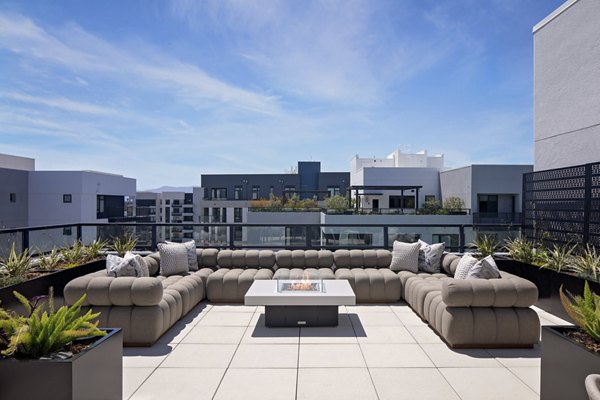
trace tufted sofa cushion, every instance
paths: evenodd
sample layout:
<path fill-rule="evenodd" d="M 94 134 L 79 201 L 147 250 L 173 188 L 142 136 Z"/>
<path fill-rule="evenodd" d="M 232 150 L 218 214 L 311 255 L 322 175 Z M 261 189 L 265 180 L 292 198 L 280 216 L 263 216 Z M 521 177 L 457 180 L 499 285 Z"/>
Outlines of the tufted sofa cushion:
<path fill-rule="evenodd" d="M 210 275 L 207 280 L 206 286 L 208 299 L 212 302 L 244 302 L 244 297 L 254 280 L 263 279 L 272 279 L 273 273 L 270 269 L 264 268 L 260 269 L 256 268 L 250 268 L 246 269 L 240 268 L 220 268 Z"/>
<path fill-rule="evenodd" d="M 538 296 L 538 288 L 531 282 L 526 280 L 505 272 L 500 272 L 502 278 L 498 279 L 477 279 L 465 280 L 449 279 L 444 281 L 441 292 L 444 303 L 451 307 L 529 307 L 536 303 Z"/>
<path fill-rule="evenodd" d="M 222 250 L 218 252 L 217 259 L 217 266 L 220 268 L 268 268 L 272 269 L 275 264 L 275 256 L 272 250 Z"/>
<path fill-rule="evenodd" d="M 441 266 L 441 272 L 445 273 L 451 276 L 454 276 L 456 269 L 461 258 L 462 257 L 454 253 L 445 253 L 442 255 Z"/>
<path fill-rule="evenodd" d="M 335 268 L 389 268 L 392 256 L 390 251 L 381 249 L 357 250 L 337 250 L 333 253 Z"/>
<path fill-rule="evenodd" d="M 277 268 L 332 268 L 334 260 L 333 253 L 329 250 L 280 250 L 275 253 Z"/>

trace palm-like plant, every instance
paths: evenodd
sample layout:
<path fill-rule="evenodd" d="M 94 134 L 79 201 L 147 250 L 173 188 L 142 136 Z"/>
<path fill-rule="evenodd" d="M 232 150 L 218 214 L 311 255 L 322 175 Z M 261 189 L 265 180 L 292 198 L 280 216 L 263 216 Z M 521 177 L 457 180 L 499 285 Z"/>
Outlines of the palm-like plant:
<path fill-rule="evenodd" d="M 563 287 L 560 288 L 560 299 L 568 315 L 574 320 L 577 325 L 598 342 L 600 342 L 600 297 L 589 289 L 589 284 L 586 280 L 584 288 L 584 293 L 583 297 L 579 296 L 574 296 L 567 291 L 563 291 Z"/>
<path fill-rule="evenodd" d="M 31 256 L 28 249 L 26 249 L 19 253 L 17 253 L 14 242 L 12 243 L 11 250 L 8 258 L 0 259 L 0 272 L 2 272 L 10 278 L 14 280 L 20 280 L 24 279 L 30 267 Z"/>
<path fill-rule="evenodd" d="M 65 268 L 71 268 L 85 262 L 86 258 L 85 246 L 81 241 L 77 240 L 72 247 L 67 247 L 61 250 L 61 255 L 63 260 L 65 264 Z"/>
<path fill-rule="evenodd" d="M 492 255 L 500 248 L 501 243 L 496 237 L 492 235 L 482 234 L 477 234 L 477 235 L 471 246 L 475 247 L 480 254 L 482 258 Z"/>
<path fill-rule="evenodd" d="M 63 258 L 61 254 L 61 250 L 55 246 L 50 252 L 46 254 L 40 249 L 38 249 L 38 262 L 37 266 L 41 269 L 46 271 L 50 271 L 58 269 L 61 262 L 62 262 Z"/>
<path fill-rule="evenodd" d="M 111 245 L 110 246 L 111 249 L 117 252 L 120 257 L 124 257 L 125 253 L 129 251 L 133 251 L 136 246 L 138 241 L 138 237 L 130 233 L 128 233 L 119 237 L 114 237 Z"/>
<path fill-rule="evenodd" d="M 509 254 L 512 259 L 528 264 L 537 265 L 541 264 L 541 259 L 543 258 L 543 254 L 545 250 L 542 244 L 531 241 L 521 235 L 514 238 L 509 238 L 505 239 L 504 246 L 505 249 Z"/>
<path fill-rule="evenodd" d="M 545 251 L 542 257 L 541 263 L 543 268 L 546 268 L 554 270 L 558 272 L 571 269 L 573 264 L 573 255 L 576 245 L 572 246 L 567 245 L 561 246 L 555 244 L 551 250 L 549 249 Z"/>
<path fill-rule="evenodd" d="M 96 239 L 84 247 L 84 251 L 86 256 L 86 261 L 91 261 L 99 258 L 103 255 L 102 250 L 107 247 L 109 241 L 105 240 Z"/>
<path fill-rule="evenodd" d="M 600 274 L 600 254 L 595 247 L 588 244 L 585 249 L 582 253 L 573 257 L 572 262 L 571 270 L 583 276 L 591 278 L 597 282 Z"/>

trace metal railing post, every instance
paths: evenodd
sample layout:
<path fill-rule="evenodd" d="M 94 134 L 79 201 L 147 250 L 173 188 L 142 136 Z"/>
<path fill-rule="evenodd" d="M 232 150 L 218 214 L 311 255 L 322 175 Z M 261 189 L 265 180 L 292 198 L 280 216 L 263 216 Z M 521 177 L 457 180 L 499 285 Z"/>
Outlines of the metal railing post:
<path fill-rule="evenodd" d="M 22 251 L 29 248 L 29 230 L 23 230 L 22 235 Z"/>
<path fill-rule="evenodd" d="M 78 241 L 82 241 L 82 228 L 81 224 L 78 224 L 76 227 L 76 233 L 77 239 Z"/>
<path fill-rule="evenodd" d="M 155 223 L 151 228 L 151 249 L 149 250 L 153 251 L 156 249 L 157 245 L 157 226 Z"/>
<path fill-rule="evenodd" d="M 228 238 L 229 248 L 232 249 L 235 247 L 234 234 L 234 230 L 232 225 L 230 225 L 227 227 L 228 231 Z"/>
<path fill-rule="evenodd" d="M 389 241 L 388 226 L 384 226 L 383 229 L 383 244 L 385 249 L 389 249 Z"/>
<path fill-rule="evenodd" d="M 460 225 L 459 228 L 459 251 L 460 253 L 464 253 L 465 249 L 465 236 L 464 225 Z"/>

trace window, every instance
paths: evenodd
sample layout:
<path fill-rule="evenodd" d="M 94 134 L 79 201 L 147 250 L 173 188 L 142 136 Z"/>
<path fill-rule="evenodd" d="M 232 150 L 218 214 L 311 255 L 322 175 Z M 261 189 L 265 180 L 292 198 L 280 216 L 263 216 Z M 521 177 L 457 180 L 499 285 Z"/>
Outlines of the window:
<path fill-rule="evenodd" d="M 234 222 L 237 223 L 241 223 L 243 218 L 242 215 L 242 208 L 234 208 Z"/>
<path fill-rule="evenodd" d="M 184 196 L 184 204 L 193 204 L 193 193 L 185 193 Z"/>
<path fill-rule="evenodd" d="M 209 192 L 208 188 L 203 188 L 203 199 L 209 199 Z"/>
<path fill-rule="evenodd" d="M 169 205 L 170 203 L 170 199 L 166 199 L 165 202 L 165 204 Z"/>
<path fill-rule="evenodd" d="M 253 186 L 252 189 L 252 198 L 253 200 L 257 200 L 260 199 L 260 186 Z"/>
<path fill-rule="evenodd" d="M 234 191 L 234 199 L 239 200 L 243 198 L 243 187 L 241 186 L 235 186 Z"/>
<path fill-rule="evenodd" d="M 180 204 L 180 200 L 176 199 L 173 201 L 173 205 L 178 205 Z"/>
<path fill-rule="evenodd" d="M 479 205 L 479 213 L 498 213 L 498 195 L 478 195 Z"/>
<path fill-rule="evenodd" d="M 193 213 L 193 207 L 184 207 L 183 210 L 184 213 Z"/>
<path fill-rule="evenodd" d="M 184 216 L 183 219 L 184 222 L 193 222 L 193 216 Z"/>
<path fill-rule="evenodd" d="M 212 208 L 212 221 L 210 222 L 220 222 L 221 217 L 220 216 L 220 208 Z"/>
<path fill-rule="evenodd" d="M 338 186 L 329 186 L 328 185 L 327 190 L 329 193 L 329 197 L 334 197 L 332 196 L 340 195 L 340 187 Z"/>
<path fill-rule="evenodd" d="M 222 208 L 222 221 L 220 222 L 226 223 L 227 221 L 227 210 L 226 208 Z"/>
<path fill-rule="evenodd" d="M 64 227 L 63 230 L 63 235 L 66 236 L 71 236 L 72 234 L 72 227 Z"/>
<path fill-rule="evenodd" d="M 9 198 L 10 202 L 12 203 L 16 203 L 16 193 L 10 193 Z"/>
<path fill-rule="evenodd" d="M 213 188 L 211 191 L 212 199 L 226 199 L 227 197 L 227 189 L 225 188 Z"/>
<path fill-rule="evenodd" d="M 72 203 L 72 195 L 70 194 L 63 194 L 63 203 Z"/>
<path fill-rule="evenodd" d="M 414 209 L 415 207 L 415 197 L 413 196 L 389 196 L 389 208 L 403 208 Z"/>
<path fill-rule="evenodd" d="M 104 213 L 105 209 L 105 196 L 103 195 L 98 195 L 97 198 L 97 214 Z"/>

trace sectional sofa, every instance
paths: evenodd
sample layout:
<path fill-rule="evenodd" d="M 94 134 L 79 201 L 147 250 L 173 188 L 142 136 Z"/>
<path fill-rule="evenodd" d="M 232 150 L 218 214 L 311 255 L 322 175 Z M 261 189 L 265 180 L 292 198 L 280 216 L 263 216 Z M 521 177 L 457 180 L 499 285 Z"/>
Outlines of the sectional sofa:
<path fill-rule="evenodd" d="M 533 283 L 502 271 L 500 279 L 459 280 L 452 278 L 460 257 L 454 254 L 445 253 L 442 259 L 442 272 L 435 274 L 391 271 L 390 266 L 392 255 L 388 250 L 282 250 L 231 250 L 197 249 L 198 271 L 167 277 L 159 276 L 160 256 L 156 252 L 144 258 L 152 277 L 143 278 L 123 277 L 108 277 L 104 270 L 80 277 L 67 284 L 64 291 L 65 302 L 72 304 L 86 292 L 85 306 L 101 312 L 100 325 L 122 327 L 124 334 L 124 345 L 151 345 L 174 324 L 205 298 L 214 303 L 243 303 L 245 293 L 255 279 L 347 279 L 356 294 L 357 303 L 396 303 L 402 298 L 450 347 L 529 347 L 538 342 L 540 325 L 537 315 L 530 307 L 537 301 L 537 288 Z"/>

